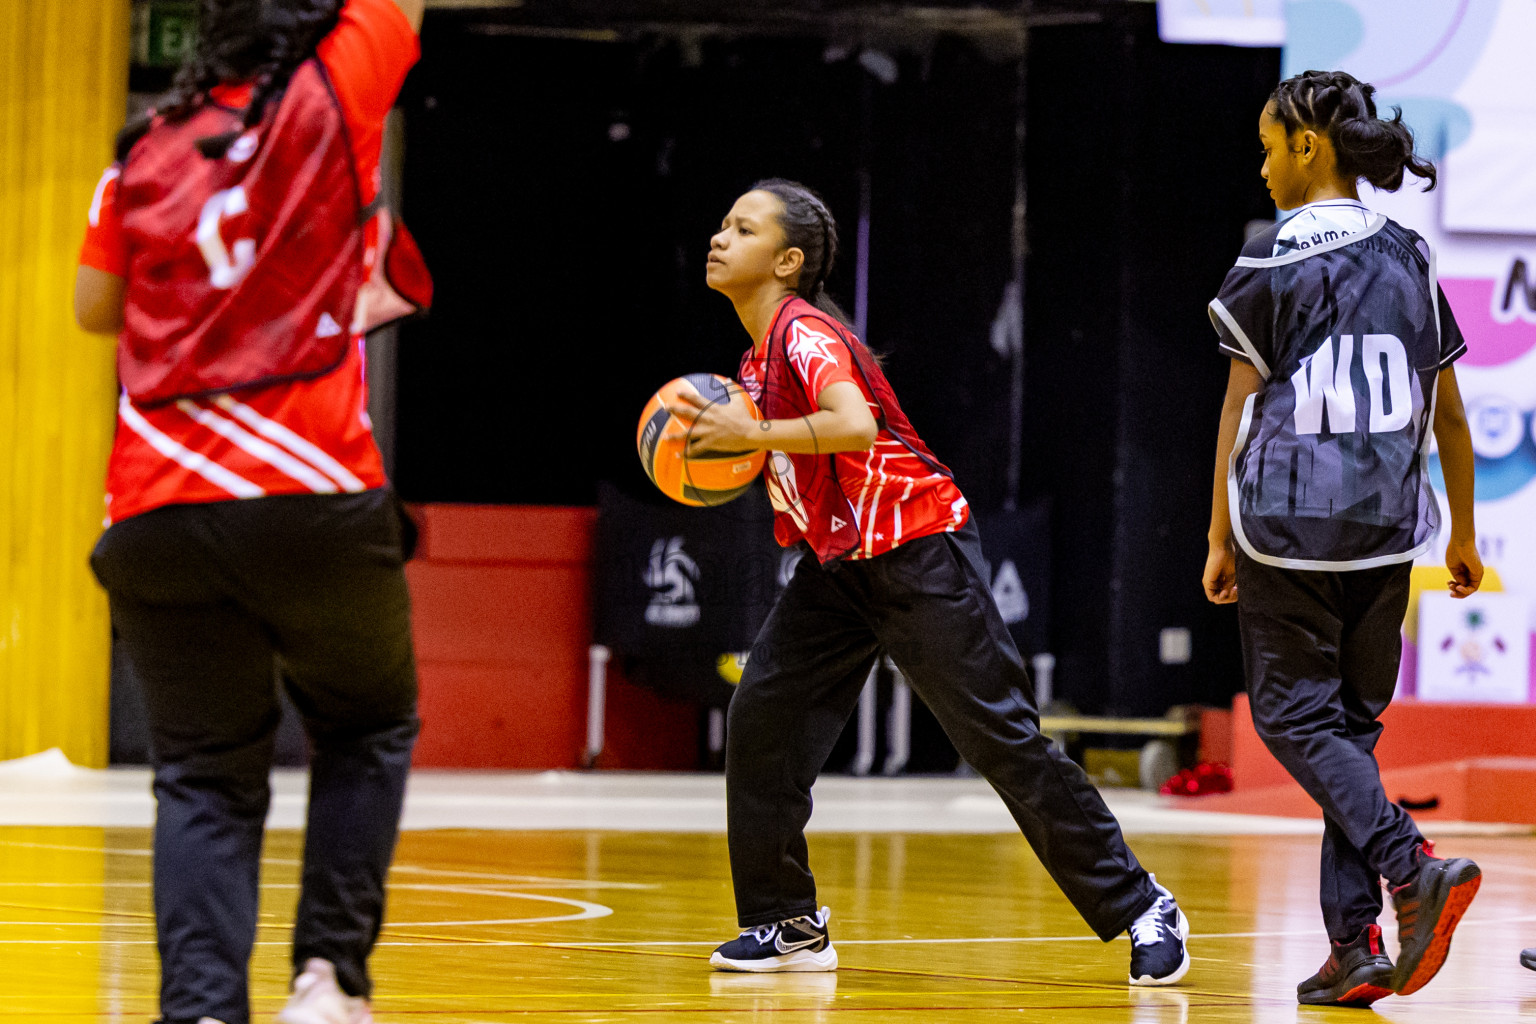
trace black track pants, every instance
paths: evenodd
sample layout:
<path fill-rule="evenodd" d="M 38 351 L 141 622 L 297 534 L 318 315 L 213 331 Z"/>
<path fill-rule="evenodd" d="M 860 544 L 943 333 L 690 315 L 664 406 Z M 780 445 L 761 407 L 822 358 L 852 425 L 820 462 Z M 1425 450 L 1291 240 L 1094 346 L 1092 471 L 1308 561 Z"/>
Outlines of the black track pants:
<path fill-rule="evenodd" d="M 1124 931 L 1157 897 L 1153 884 L 1125 843 L 1118 824 L 1082 770 L 1040 734 L 1032 685 L 987 587 L 977 530 L 970 524 L 957 533 L 925 536 L 872 559 L 821 565 L 807 554 L 754 642 L 744 675 L 730 705 L 726 761 L 730 853 L 739 922 L 744 929 L 816 911 L 816 894 L 803 830 L 811 814 L 811 787 L 850 715 L 879 650 L 886 651 L 939 721 L 963 758 L 994 786 L 1053 879 L 1096 933 L 1107 941 Z"/>
<path fill-rule="evenodd" d="M 210 1017 L 232 1024 L 248 1023 L 248 965 L 257 924 L 258 883 L 274 736 L 279 717 L 275 664 L 306 724 L 313 748 L 308 822 L 293 951 L 296 966 L 311 956 L 331 960 L 349 994 L 370 993 L 366 962 L 382 921 L 386 875 L 393 852 L 417 723 L 415 670 L 402 557 L 402 526 L 387 490 L 350 495 L 302 495 L 163 507 L 109 527 L 92 554 L 92 566 L 109 595 L 114 630 L 144 688 L 148 707 L 157 809 L 154 843 L 154 899 L 162 967 L 161 1012 L 168 1024 Z"/>
<path fill-rule="evenodd" d="M 1378 718 L 1393 696 L 1401 654 L 1401 629 L 1409 594 L 1410 562 L 1347 572 L 1304 571 L 1268 566 L 1238 554 L 1239 618 L 1248 690 L 1256 731 L 1279 761 L 1318 804 L 1326 817 L 1321 857 L 1321 908 L 1330 939 L 1347 943 L 1378 918 L 1382 908 L 1381 878 L 1398 884 L 1412 875 L 1414 851 L 1424 840 L 1408 813 L 1386 797 L 1373 751 L 1382 730 Z"/>

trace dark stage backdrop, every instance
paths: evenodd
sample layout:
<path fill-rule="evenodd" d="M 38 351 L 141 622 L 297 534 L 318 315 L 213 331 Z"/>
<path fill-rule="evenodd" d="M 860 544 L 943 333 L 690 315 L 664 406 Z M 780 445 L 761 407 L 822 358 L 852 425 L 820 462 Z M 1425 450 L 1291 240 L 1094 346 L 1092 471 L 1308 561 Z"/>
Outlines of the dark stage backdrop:
<path fill-rule="evenodd" d="M 634 455 L 635 418 L 652 390 L 670 377 L 701 370 L 733 374 L 748 340 L 726 301 L 702 287 L 707 240 L 734 198 L 760 176 L 794 176 L 821 189 L 842 223 L 846 257 L 830 282 L 834 296 L 851 306 L 859 167 L 868 166 L 872 188 L 868 342 L 881 353 L 908 414 L 980 510 L 1004 501 L 1010 366 L 988 343 L 1010 264 L 1016 65 L 953 37 L 894 52 L 900 75 L 889 85 L 870 76 L 844 41 L 815 38 L 589 41 L 504 35 L 467 17 L 432 12 L 424 34 L 424 59 L 406 90 L 405 212 L 437 275 L 440 296 L 431 319 L 404 328 L 398 379 L 397 486 L 411 501 L 594 504 L 601 479 L 647 501 L 653 496 Z M 1040 27 L 1031 32 L 1028 86 L 1029 257 L 1022 499 L 1052 502 L 1052 645 L 1058 657 L 1056 692 L 1087 710 L 1154 713 L 1181 701 L 1225 702 L 1240 683 L 1231 610 L 1207 608 L 1199 592 L 1215 427 L 1227 367 L 1216 354 L 1203 309 L 1240 246 L 1245 221 L 1273 214 L 1258 179 L 1257 111 L 1278 74 L 1278 52 L 1160 44 L 1152 4 L 1104 5 L 1099 23 Z M 1191 630 L 1191 661 L 1162 665 L 1158 637 L 1167 626 Z"/>

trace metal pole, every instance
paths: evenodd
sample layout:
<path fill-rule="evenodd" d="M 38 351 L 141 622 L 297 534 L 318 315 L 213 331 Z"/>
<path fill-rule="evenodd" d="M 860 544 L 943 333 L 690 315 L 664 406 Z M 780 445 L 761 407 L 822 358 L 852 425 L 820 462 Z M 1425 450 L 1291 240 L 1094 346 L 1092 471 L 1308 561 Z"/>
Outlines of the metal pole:
<path fill-rule="evenodd" d="M 906 679 L 887 657 L 885 663 L 892 676 L 892 701 L 888 719 L 887 739 L 888 745 L 887 757 L 882 769 L 882 775 L 891 776 L 900 773 L 910 760 L 911 736 L 911 691 Z"/>
<path fill-rule="evenodd" d="M 861 692 L 858 707 L 857 736 L 857 751 L 849 772 L 856 776 L 867 776 L 872 769 L 875 758 L 877 698 L 877 677 L 880 663 L 877 659 Z"/>
<path fill-rule="evenodd" d="M 399 329 L 397 324 L 373 332 L 366 342 L 366 364 L 369 394 L 368 411 L 376 444 L 380 451 L 386 474 L 393 479 L 396 468 L 396 439 Z M 402 205 L 404 148 L 405 138 L 403 113 L 397 108 L 386 118 L 380 168 L 382 192 L 391 209 L 398 213 Z"/>
<path fill-rule="evenodd" d="M 607 665 L 611 656 L 610 648 L 595 644 L 589 648 L 589 692 L 586 745 L 583 757 L 584 766 L 590 768 L 594 766 L 605 745 L 605 726 Z"/>

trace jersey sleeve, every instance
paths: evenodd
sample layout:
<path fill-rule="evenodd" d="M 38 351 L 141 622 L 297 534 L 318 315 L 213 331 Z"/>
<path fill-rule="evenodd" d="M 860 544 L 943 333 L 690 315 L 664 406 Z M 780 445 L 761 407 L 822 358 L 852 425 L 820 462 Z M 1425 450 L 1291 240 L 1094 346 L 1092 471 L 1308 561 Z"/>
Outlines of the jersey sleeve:
<path fill-rule="evenodd" d="M 1467 352 L 1468 346 L 1451 307 L 1443 290 L 1437 284 L 1440 339 L 1440 359 L 1436 369 L 1442 370 L 1450 366 Z"/>
<path fill-rule="evenodd" d="M 852 354 L 847 345 L 817 321 L 803 316 L 791 324 L 786 341 L 786 355 L 797 377 L 805 388 L 806 393 L 813 401 L 831 384 L 843 381 L 857 384 Z"/>
<path fill-rule="evenodd" d="M 120 165 L 114 164 L 104 172 L 96 188 L 88 215 L 86 232 L 79 258 L 79 264 L 121 277 L 127 277 L 128 253 L 121 223 L 121 214 L 117 204 L 117 186 L 120 175 Z"/>
<path fill-rule="evenodd" d="M 1273 301 L 1268 284 L 1268 273 L 1263 269 L 1238 266 L 1229 272 L 1217 297 L 1209 303 L 1208 311 L 1211 322 L 1218 336 L 1218 350 L 1222 355 L 1249 363 L 1267 379 L 1273 362 L 1272 309 Z"/>
<path fill-rule="evenodd" d="M 317 56 L 326 69 L 349 124 L 356 131 L 380 131 L 384 120 L 393 106 L 407 74 L 420 56 L 419 40 L 403 13 L 392 0 L 347 0 L 336 28 L 317 46 Z"/>

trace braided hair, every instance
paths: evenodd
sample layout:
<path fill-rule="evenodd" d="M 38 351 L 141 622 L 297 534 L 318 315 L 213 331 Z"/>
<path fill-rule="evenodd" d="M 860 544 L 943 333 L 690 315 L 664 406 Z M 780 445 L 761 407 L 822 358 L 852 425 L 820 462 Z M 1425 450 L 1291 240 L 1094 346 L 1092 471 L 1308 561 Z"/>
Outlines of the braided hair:
<path fill-rule="evenodd" d="M 1355 180 L 1363 178 L 1379 190 L 1396 191 L 1402 186 L 1405 169 L 1427 182 L 1425 191 L 1434 188 L 1438 176 L 1433 163 L 1415 153 L 1413 132 L 1402 120 L 1401 107 L 1394 107 L 1392 119 L 1379 118 L 1373 97 L 1375 88 L 1342 71 L 1310 71 L 1298 74 L 1280 83 L 1269 97 L 1288 136 L 1298 130 L 1310 129 L 1329 137 L 1335 149 L 1340 173 Z"/>
<path fill-rule="evenodd" d="M 250 102 L 242 113 L 238 130 L 198 140 L 199 150 L 208 158 L 219 158 L 242 133 L 260 124 L 269 103 L 281 100 L 294 72 L 313 55 L 317 45 L 337 25 L 343 0 L 199 0 L 197 44 L 176 75 L 171 87 L 149 114 L 126 126 L 118 137 L 118 156 L 121 160 L 157 115 L 172 123 L 183 121 L 208 102 L 210 90 L 221 83 L 250 82 L 253 86 Z"/>
<path fill-rule="evenodd" d="M 804 263 L 797 283 L 796 294 L 845 325 L 851 320 L 826 292 L 826 284 L 835 262 L 839 247 L 837 224 L 823 199 L 815 192 L 802 184 L 782 178 L 759 180 L 751 190 L 767 192 L 780 200 L 782 209 L 779 219 L 787 247 L 800 248 L 804 254 Z"/>

